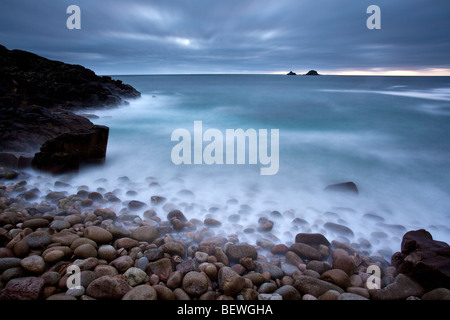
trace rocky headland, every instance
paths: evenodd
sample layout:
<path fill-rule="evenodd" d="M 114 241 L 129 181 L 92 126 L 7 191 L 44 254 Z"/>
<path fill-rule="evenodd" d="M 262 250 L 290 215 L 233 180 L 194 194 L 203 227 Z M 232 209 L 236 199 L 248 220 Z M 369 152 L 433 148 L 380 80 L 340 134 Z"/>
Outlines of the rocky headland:
<path fill-rule="evenodd" d="M 18 50 L 9 50 L 0 44 L 0 137 L 0 164 L 14 168 L 28 166 L 32 163 L 35 168 L 53 173 L 61 173 L 78 169 L 79 165 L 85 162 L 102 162 L 106 155 L 108 132 L 108 127 L 94 125 L 89 119 L 74 113 L 83 109 L 116 106 L 127 102 L 123 99 L 131 99 L 139 97 L 140 93 L 130 86 L 106 76 L 100 77 L 90 70 L 78 65 L 72 65 L 57 61 L 52 61 L 29 52 Z"/>

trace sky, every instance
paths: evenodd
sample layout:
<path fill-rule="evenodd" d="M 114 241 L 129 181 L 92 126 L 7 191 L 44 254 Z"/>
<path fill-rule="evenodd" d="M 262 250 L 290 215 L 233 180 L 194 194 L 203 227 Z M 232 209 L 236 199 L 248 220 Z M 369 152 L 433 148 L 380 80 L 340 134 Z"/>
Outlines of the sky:
<path fill-rule="evenodd" d="M 291 70 L 302 75 L 312 68 L 323 74 L 423 75 L 450 75 L 450 0 L 160 0 L 0 0 L 0 43 L 8 48 L 30 51 L 48 58 L 74 64 L 80 64 L 93 70 L 98 74 L 159 74 L 286 73 Z M 80 29 L 69 30 L 65 23 L 71 15 L 66 12 L 69 5 L 78 5 L 81 11 Z M 380 7 L 380 29 L 369 30 L 365 21 L 372 16 L 366 10 L 371 4 Z"/>

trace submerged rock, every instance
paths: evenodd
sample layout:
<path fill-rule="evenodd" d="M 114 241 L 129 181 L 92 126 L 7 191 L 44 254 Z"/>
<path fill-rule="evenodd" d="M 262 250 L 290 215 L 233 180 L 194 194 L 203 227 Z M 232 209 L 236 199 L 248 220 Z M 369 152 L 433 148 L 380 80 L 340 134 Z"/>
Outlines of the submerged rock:
<path fill-rule="evenodd" d="M 341 183 L 330 185 L 327 186 L 324 190 L 324 191 L 329 192 L 338 192 L 351 194 L 358 195 L 359 193 L 359 191 L 355 183 L 353 182 L 344 182 L 346 183 Z"/>

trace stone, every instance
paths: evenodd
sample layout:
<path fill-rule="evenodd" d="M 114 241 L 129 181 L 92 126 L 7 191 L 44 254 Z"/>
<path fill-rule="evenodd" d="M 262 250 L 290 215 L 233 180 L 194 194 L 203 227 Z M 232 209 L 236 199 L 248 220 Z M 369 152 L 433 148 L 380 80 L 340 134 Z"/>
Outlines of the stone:
<path fill-rule="evenodd" d="M 339 296 L 338 300 L 369 300 L 369 299 L 360 295 L 354 293 L 346 292 Z"/>
<path fill-rule="evenodd" d="M 74 254 L 76 258 L 85 259 L 91 257 L 97 257 L 97 251 L 95 247 L 88 243 L 78 246 L 74 251 Z"/>
<path fill-rule="evenodd" d="M 181 221 L 184 224 L 188 221 L 184 215 L 180 210 L 173 210 L 168 213 L 167 218 L 168 221 L 172 221 L 173 219 L 177 219 Z"/>
<path fill-rule="evenodd" d="M 111 245 L 101 245 L 98 249 L 98 257 L 107 261 L 111 261 L 115 259 L 117 257 L 117 253 L 115 248 Z"/>
<path fill-rule="evenodd" d="M 40 228 L 44 228 L 48 226 L 49 224 L 49 220 L 41 218 L 32 218 L 34 219 L 27 220 L 23 222 L 23 228 L 30 228 L 34 230 L 35 229 Z"/>
<path fill-rule="evenodd" d="M 170 259 L 166 258 L 163 258 L 156 261 L 151 262 L 147 265 L 146 270 L 147 274 L 154 274 L 164 281 L 166 281 L 174 270 L 173 269 L 172 263 Z"/>
<path fill-rule="evenodd" d="M 109 219 L 115 220 L 117 217 L 117 216 L 113 209 L 109 208 L 98 208 L 94 210 L 94 214 L 97 216 L 101 216 L 104 220 Z"/>
<path fill-rule="evenodd" d="M 189 271 L 184 277 L 182 281 L 182 289 L 187 293 L 194 296 L 198 296 L 207 291 L 208 287 L 208 280 L 205 276 L 205 275 L 199 272 L 195 271 Z"/>
<path fill-rule="evenodd" d="M 184 245 L 179 242 L 178 242 L 172 241 L 174 242 L 169 242 L 164 244 L 159 248 L 163 250 L 163 252 L 167 253 L 171 255 L 179 255 L 180 257 L 184 257 L 186 253 L 186 249 L 185 249 Z"/>
<path fill-rule="evenodd" d="M 330 185 L 327 186 L 324 190 L 324 191 L 328 192 L 332 192 L 345 193 L 353 195 L 358 195 L 359 191 L 355 183 L 353 182 L 344 182 L 346 183 L 341 183 Z"/>
<path fill-rule="evenodd" d="M 110 265 L 116 268 L 119 272 L 123 273 L 124 272 L 128 269 L 134 265 L 134 261 L 130 256 L 126 255 L 122 256 L 121 256 L 113 260 L 109 265 Z"/>
<path fill-rule="evenodd" d="M 41 256 L 36 255 L 32 255 L 23 259 L 20 263 L 21 267 L 28 271 L 32 273 L 39 274 L 43 272 L 45 270 L 46 264 L 44 260 Z"/>
<path fill-rule="evenodd" d="M 150 261 L 156 261 L 163 258 L 164 256 L 164 251 L 159 248 L 151 248 L 153 249 L 149 249 L 144 252 L 144 256 Z"/>
<path fill-rule="evenodd" d="M 224 293 L 225 295 L 229 296 L 233 296 L 239 293 L 243 288 L 245 284 L 245 278 L 242 277 L 232 269 L 229 267 L 225 266 L 219 269 L 218 276 L 218 283 L 220 288 Z"/>
<path fill-rule="evenodd" d="M 191 299 L 187 293 L 182 289 L 181 288 L 177 288 L 173 290 L 173 292 L 175 296 L 176 300 L 185 301 L 191 300 Z"/>
<path fill-rule="evenodd" d="M 369 290 L 370 295 L 371 299 L 376 300 L 403 300 L 411 296 L 419 297 L 420 298 L 425 292 L 424 288 L 416 281 L 412 278 L 408 276 L 403 274 L 399 274 L 396 278 L 394 283 L 392 283 L 382 289 Z"/>
<path fill-rule="evenodd" d="M 295 253 L 291 251 L 287 251 L 285 255 L 286 259 L 287 262 L 292 264 L 293 265 L 297 266 L 301 264 L 304 264 L 303 260 Z"/>
<path fill-rule="evenodd" d="M 332 269 L 327 271 L 326 271 L 321 275 L 320 279 L 326 281 L 331 282 L 335 284 L 344 289 L 350 286 L 350 280 L 348 274 L 343 271 L 339 269 Z"/>
<path fill-rule="evenodd" d="M 321 260 L 322 256 L 320 252 L 316 249 L 311 246 L 308 245 L 303 243 L 294 243 L 289 247 L 289 251 L 296 253 L 299 257 L 304 258 L 310 260 Z"/>
<path fill-rule="evenodd" d="M 157 300 L 157 292 L 152 286 L 144 284 L 140 285 L 133 288 L 129 291 L 123 296 L 122 300 Z"/>
<path fill-rule="evenodd" d="M 43 278 L 37 277 L 26 277 L 24 278 L 16 278 L 9 281 L 4 289 L 0 291 L 0 300 L 36 300 L 42 297 L 45 281 Z"/>
<path fill-rule="evenodd" d="M 401 251 L 394 254 L 391 259 L 391 263 L 401 273 L 409 274 L 428 290 L 443 287 L 450 289 L 450 247 L 447 243 L 435 240 L 429 232 L 423 229 L 406 232 L 402 238 Z"/>
<path fill-rule="evenodd" d="M 368 289 L 359 287 L 347 287 L 346 290 L 347 292 L 357 294 L 360 296 L 362 296 L 368 299 L 370 298 L 370 295 Z"/>
<path fill-rule="evenodd" d="M 65 229 L 69 229 L 71 226 L 71 225 L 68 221 L 60 220 L 55 220 L 51 222 L 49 227 L 54 230 L 59 232 Z"/>
<path fill-rule="evenodd" d="M 302 275 L 297 277 L 293 285 L 300 293 L 302 295 L 310 294 L 317 298 L 319 297 L 329 290 L 334 290 L 340 293 L 344 292 L 342 288 L 332 283 L 322 280 L 314 278 L 307 276 Z"/>
<path fill-rule="evenodd" d="M 335 269 L 339 269 L 347 273 L 348 276 L 351 276 L 354 272 L 355 267 L 353 259 L 349 256 L 345 256 L 341 255 L 343 256 L 337 256 L 337 257 L 333 259 L 332 268 Z"/>
<path fill-rule="evenodd" d="M 227 240 L 225 237 L 217 236 L 219 237 L 213 237 L 204 239 L 199 243 L 198 247 L 199 251 L 205 252 L 209 254 L 210 255 L 214 255 L 215 248 L 218 247 L 223 247 Z"/>
<path fill-rule="evenodd" d="M 48 232 L 44 231 L 35 231 L 24 237 L 24 239 L 30 248 L 37 249 L 39 249 L 45 247 L 51 243 L 52 241 L 50 236 Z"/>
<path fill-rule="evenodd" d="M 255 273 L 249 273 L 244 275 L 243 277 L 251 280 L 253 285 L 259 286 L 261 285 L 266 281 L 261 273 L 253 272 Z M 273 292 L 272 290 L 271 292 Z"/>
<path fill-rule="evenodd" d="M 172 290 L 167 287 L 163 285 L 159 285 L 153 285 L 153 287 L 157 293 L 158 300 L 174 300 L 176 299 L 175 295 Z"/>
<path fill-rule="evenodd" d="M 138 241 L 146 242 L 150 243 L 160 236 L 158 231 L 155 227 L 149 226 L 142 226 L 137 228 L 132 232 L 131 237 L 132 238 Z"/>
<path fill-rule="evenodd" d="M 129 267 L 124 274 L 124 276 L 126 280 L 130 286 L 134 287 L 141 284 L 147 280 L 148 276 L 145 271 L 142 270 L 138 268 L 133 267 Z"/>
<path fill-rule="evenodd" d="M 131 248 L 139 246 L 139 241 L 136 240 L 131 238 L 125 237 L 123 238 L 117 239 L 114 243 L 114 247 L 118 249 L 120 248 L 131 249 Z"/>
<path fill-rule="evenodd" d="M 14 245 L 13 250 L 14 254 L 18 257 L 23 257 L 29 254 L 30 249 L 28 244 L 27 241 L 22 239 L 22 240 L 19 241 Z"/>
<path fill-rule="evenodd" d="M 450 290 L 446 288 L 439 288 L 435 289 L 426 293 L 422 296 L 422 300 L 450 300 Z"/>
<path fill-rule="evenodd" d="M 121 299 L 125 294 L 131 290 L 131 286 L 124 280 L 120 278 L 108 276 L 103 276 L 97 279 L 96 279 L 90 283 L 86 290 L 86 294 L 96 299 Z"/>
<path fill-rule="evenodd" d="M 348 237 L 354 237 L 354 235 L 353 231 L 349 228 L 343 225 L 331 222 L 328 222 L 324 224 L 324 228 L 337 234 Z"/>
<path fill-rule="evenodd" d="M 301 296 L 299 292 L 291 285 L 284 285 L 276 290 L 274 293 L 279 294 L 283 297 L 283 300 L 301 300 Z"/>
<path fill-rule="evenodd" d="M 325 293 L 318 297 L 319 300 L 324 300 L 329 301 L 338 300 L 339 297 L 341 293 L 335 290 L 329 290 L 325 292 Z"/>
<path fill-rule="evenodd" d="M 260 261 L 256 261 L 254 262 L 255 266 L 255 271 L 261 273 L 268 272 L 270 275 L 272 279 L 278 279 L 283 278 L 284 274 L 281 268 L 274 264 L 269 262 Z"/>
<path fill-rule="evenodd" d="M 174 271 L 169 277 L 166 284 L 168 288 L 173 289 L 180 287 L 182 283 L 184 275 L 183 272 L 179 271 Z"/>
<path fill-rule="evenodd" d="M 275 292 L 277 288 L 276 284 L 269 282 L 265 282 L 261 284 L 258 290 L 259 293 L 271 293 Z"/>
<path fill-rule="evenodd" d="M 118 270 L 114 267 L 109 265 L 97 265 L 94 270 L 95 277 L 98 278 L 99 278 L 106 275 L 113 277 L 119 274 Z"/>
<path fill-rule="evenodd" d="M 58 294 L 53 294 L 49 296 L 46 300 L 53 301 L 66 301 L 77 300 L 77 298 L 75 296 L 69 295 L 65 293 L 56 293 Z"/>
<path fill-rule="evenodd" d="M 232 244 L 228 246 L 227 247 L 225 251 L 225 252 L 230 261 L 238 262 L 242 258 L 249 257 L 253 259 L 254 260 L 256 260 L 258 255 L 256 250 L 253 245 L 245 244 Z"/>
<path fill-rule="evenodd" d="M 98 243 L 103 243 L 101 244 L 109 243 L 111 242 L 113 238 L 112 234 L 108 231 L 100 227 L 94 226 L 88 226 L 84 231 L 84 236 Z"/>
<path fill-rule="evenodd" d="M 7 257 L 3 258 L 0 258 L 0 273 L 1 273 L 10 268 L 20 267 L 21 265 L 21 260 L 23 259 L 12 257 Z"/>
<path fill-rule="evenodd" d="M 135 200 L 131 200 L 128 204 L 128 209 L 133 211 L 138 210 L 139 210 L 143 209 L 147 207 L 147 206 L 148 205 L 143 202 Z"/>
<path fill-rule="evenodd" d="M 288 251 L 289 250 L 287 246 L 283 244 L 276 244 L 278 245 L 274 245 L 270 250 L 272 254 L 280 254 L 278 255 L 286 254 Z"/>

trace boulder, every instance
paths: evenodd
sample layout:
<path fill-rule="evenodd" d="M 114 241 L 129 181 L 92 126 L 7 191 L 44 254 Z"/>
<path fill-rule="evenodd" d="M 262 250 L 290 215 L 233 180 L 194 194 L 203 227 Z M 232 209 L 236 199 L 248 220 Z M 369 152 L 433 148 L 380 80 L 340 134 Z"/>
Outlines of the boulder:
<path fill-rule="evenodd" d="M 359 194 L 359 190 L 354 182 L 344 182 L 346 183 L 341 183 L 329 185 L 324 189 L 324 191 L 329 192 L 336 192 L 357 195 Z"/>
<path fill-rule="evenodd" d="M 442 287 L 450 289 L 450 248 L 447 243 L 435 240 L 429 232 L 421 228 L 420 230 L 410 231 L 403 236 L 401 247 L 401 251 L 394 254 L 391 259 L 392 265 L 394 265 L 399 273 L 407 274 L 417 281 L 428 290 Z"/>

